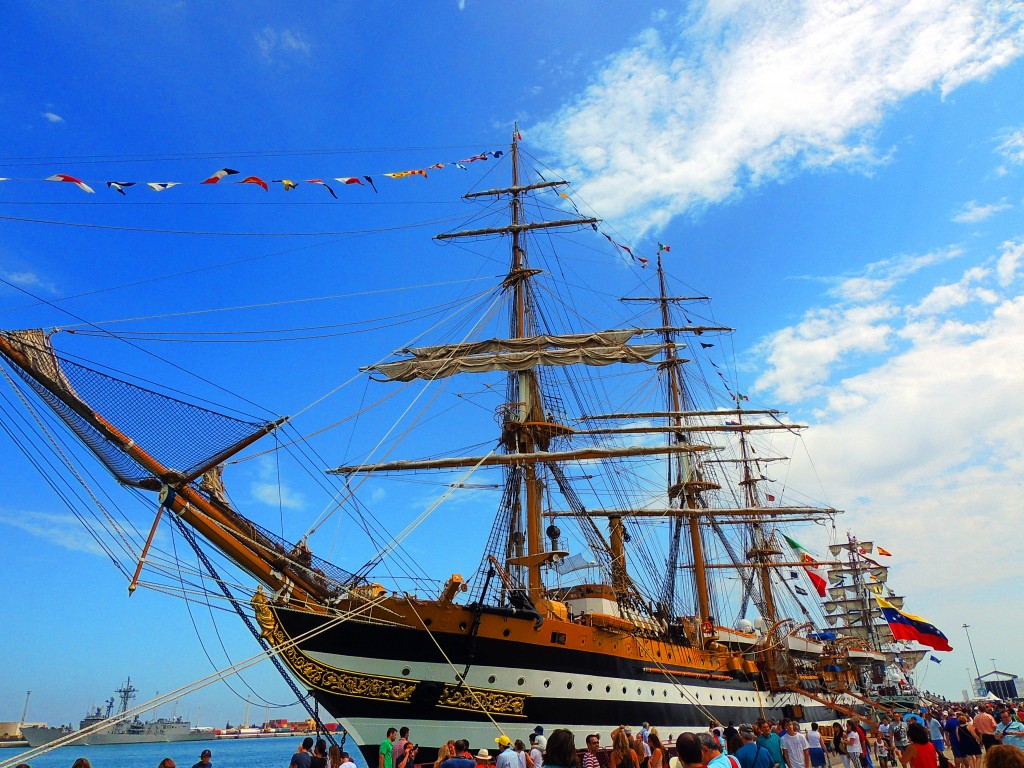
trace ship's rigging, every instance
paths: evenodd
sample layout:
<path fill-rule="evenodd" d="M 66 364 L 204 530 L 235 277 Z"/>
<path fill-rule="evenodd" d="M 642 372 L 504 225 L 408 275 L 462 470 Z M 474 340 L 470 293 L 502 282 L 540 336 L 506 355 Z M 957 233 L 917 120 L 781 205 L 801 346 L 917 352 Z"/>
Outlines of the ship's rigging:
<path fill-rule="evenodd" d="M 0 354 L 21 379 L 16 390 L 49 436 L 58 422 L 85 445 L 122 486 L 160 494 L 148 535 L 108 514 L 97 495 L 98 527 L 130 585 L 174 591 L 152 577 L 170 572 L 157 538 L 165 510 L 193 530 L 239 569 L 232 588 L 252 601 L 267 643 L 284 643 L 286 622 L 302 627 L 375 603 L 352 620 L 381 632 L 401 628 L 428 631 L 446 658 L 464 658 L 458 679 L 422 681 L 394 689 L 438 707 L 459 700 L 498 621 L 527 617 L 536 632 L 548 620 L 555 646 L 619 636 L 637 659 L 654 658 L 643 674 L 746 682 L 761 692 L 798 692 L 845 712 L 837 696 L 863 690 L 863 669 L 883 660 L 881 631 L 864 590 L 833 594 L 825 609 L 800 586 L 801 561 L 791 556 L 781 534 L 797 523 L 831 523 L 839 510 L 808 500 L 770 476 L 804 428 L 772 408 L 747 408 L 721 351 L 732 330 L 711 318 L 705 297 L 678 293 L 659 251 L 641 295 L 616 304 L 617 323 L 593 324 L 591 307 L 558 296 L 554 288 L 570 283 L 549 250 L 554 238 L 595 229 L 600 220 L 557 208 L 565 181 L 525 181 L 519 144 L 514 140 L 507 157 L 512 184 L 466 195 L 469 202 L 490 198 L 489 213 L 504 205 L 508 223 L 462 229 L 438 236 L 439 243 L 509 243 L 508 271 L 489 290 L 464 301 L 385 357 L 361 361 L 368 388 L 397 387 L 411 398 L 403 406 L 372 396 L 398 416 L 382 438 L 364 439 L 368 418 L 361 407 L 339 464 L 284 417 L 258 419 L 230 413 L 166 388 L 133 382 L 55 350 L 51 335 L 36 331 L 0 333 Z M 276 447 L 303 461 L 329 498 L 316 521 L 292 542 L 248 517 L 229 495 L 231 463 L 267 434 L 283 435 Z M 465 517 L 467 533 L 490 523 L 474 573 L 435 581 L 419 578 L 420 565 L 402 546 L 442 504 L 475 484 L 486 488 L 499 472 L 496 493 L 483 492 Z M 383 481 L 430 478 L 446 488 L 440 498 L 420 506 L 400 536 L 392 535 L 389 509 L 373 500 Z M 372 545 L 367 561 L 357 562 L 354 535 L 344 538 L 344 569 L 313 553 L 325 549 L 324 522 L 341 515 Z M 863 583 L 862 553 L 850 548 L 847 560 L 822 563 Z M 436 640 L 432 620 L 467 642 L 459 657 Z M 177 592 L 189 600 L 205 590 L 199 569 Z M 475 705 L 487 712 L 492 697 L 479 682 L 468 687 Z M 537 195 L 553 196 L 553 218 L 527 203 Z M 439 546 L 472 548 L 460 531 L 449 531 Z M 444 399 L 477 407 L 458 417 Z M 486 382 L 471 391 L 453 383 L 468 378 Z M 48 417 L 30 403 L 33 396 L 51 408 Z M 676 655 L 687 660 L 682 669 L 664 667 Z M 490 437 L 470 437 L 480 427 L 495 427 Z M 287 659 L 297 674 L 306 661 Z M 826 623 L 842 633 L 824 637 Z M 84 487 L 93 480 L 76 469 Z"/>

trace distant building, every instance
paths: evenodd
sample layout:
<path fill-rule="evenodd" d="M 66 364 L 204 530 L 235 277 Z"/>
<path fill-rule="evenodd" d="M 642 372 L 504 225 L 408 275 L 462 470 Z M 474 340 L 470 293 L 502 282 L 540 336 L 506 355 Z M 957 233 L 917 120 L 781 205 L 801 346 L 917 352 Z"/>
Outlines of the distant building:
<path fill-rule="evenodd" d="M 0 721 L 0 740 L 5 739 L 21 739 L 21 733 L 20 729 L 22 725 L 29 726 L 45 727 L 47 723 L 41 723 L 27 722 L 23 724 L 15 721 Z"/>
<path fill-rule="evenodd" d="M 1016 675 L 1009 673 L 994 670 L 976 679 L 985 688 L 981 693 L 987 692 L 1002 700 L 1016 699 L 1021 695 L 1017 684 L 1019 679 Z"/>

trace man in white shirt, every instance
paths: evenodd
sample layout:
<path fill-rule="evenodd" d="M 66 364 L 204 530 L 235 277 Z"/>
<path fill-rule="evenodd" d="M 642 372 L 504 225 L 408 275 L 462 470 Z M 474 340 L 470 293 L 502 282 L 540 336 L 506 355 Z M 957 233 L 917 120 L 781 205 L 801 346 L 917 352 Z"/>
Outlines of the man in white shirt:
<path fill-rule="evenodd" d="M 785 761 L 788 768 L 810 768 L 809 744 L 805 736 L 797 730 L 797 724 L 791 720 L 787 727 L 787 733 L 781 737 L 781 745 Z"/>

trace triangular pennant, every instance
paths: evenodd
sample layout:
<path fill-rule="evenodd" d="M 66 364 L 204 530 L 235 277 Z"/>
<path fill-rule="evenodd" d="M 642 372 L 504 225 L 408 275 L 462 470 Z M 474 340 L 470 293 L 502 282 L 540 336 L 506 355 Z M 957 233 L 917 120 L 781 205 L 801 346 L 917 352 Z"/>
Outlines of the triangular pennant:
<path fill-rule="evenodd" d="M 67 174 L 56 174 L 45 179 L 49 181 L 66 182 L 75 184 L 79 188 L 88 193 L 94 193 L 94 190 L 82 180 Z"/>
<path fill-rule="evenodd" d="M 239 171 L 228 168 L 222 168 L 202 182 L 202 184 L 215 184 L 224 178 L 231 175 L 235 175 L 239 173 Z"/>
<path fill-rule="evenodd" d="M 136 182 L 121 182 L 109 181 L 105 183 L 107 187 L 114 190 L 123 195 L 127 195 L 123 188 L 134 186 Z"/>
<path fill-rule="evenodd" d="M 332 188 L 320 179 L 308 179 L 307 183 L 317 184 L 322 186 L 337 200 L 337 196 Z"/>
<path fill-rule="evenodd" d="M 249 176 L 237 183 L 242 184 L 253 184 L 258 186 L 262 188 L 266 191 L 269 191 L 269 188 L 266 182 L 260 178 L 256 176 Z"/>

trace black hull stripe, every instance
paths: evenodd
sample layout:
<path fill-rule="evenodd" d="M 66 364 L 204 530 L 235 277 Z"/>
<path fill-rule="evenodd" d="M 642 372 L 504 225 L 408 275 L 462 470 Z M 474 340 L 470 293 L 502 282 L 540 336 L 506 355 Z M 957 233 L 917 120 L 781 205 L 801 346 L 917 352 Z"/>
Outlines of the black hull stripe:
<path fill-rule="evenodd" d="M 666 669 L 672 671 L 707 673 L 705 671 L 670 663 L 662 659 L 635 660 L 602 653 L 574 650 L 558 646 L 477 637 L 472 648 L 472 664 L 484 666 L 509 667 L 521 666 L 524 659 L 529 659 L 529 668 L 537 671 L 570 672 L 584 676 L 618 677 L 641 682 L 666 682 L 666 675 L 661 672 L 643 672 L 645 667 Z M 396 658 L 413 662 L 444 663 L 444 659 L 423 630 L 376 625 L 358 624 L 335 627 L 303 643 L 301 647 L 307 652 L 359 657 Z M 470 660 L 470 641 L 468 637 L 436 633 L 434 637 L 460 672 Z M 280 610 L 278 617 L 288 635 L 294 637 L 309 631 L 325 620 L 320 617 Z M 739 681 L 716 681 L 698 681 L 716 688 L 750 691 L 752 684 Z M 696 684 L 696 678 L 678 677 L 677 682 Z"/>

